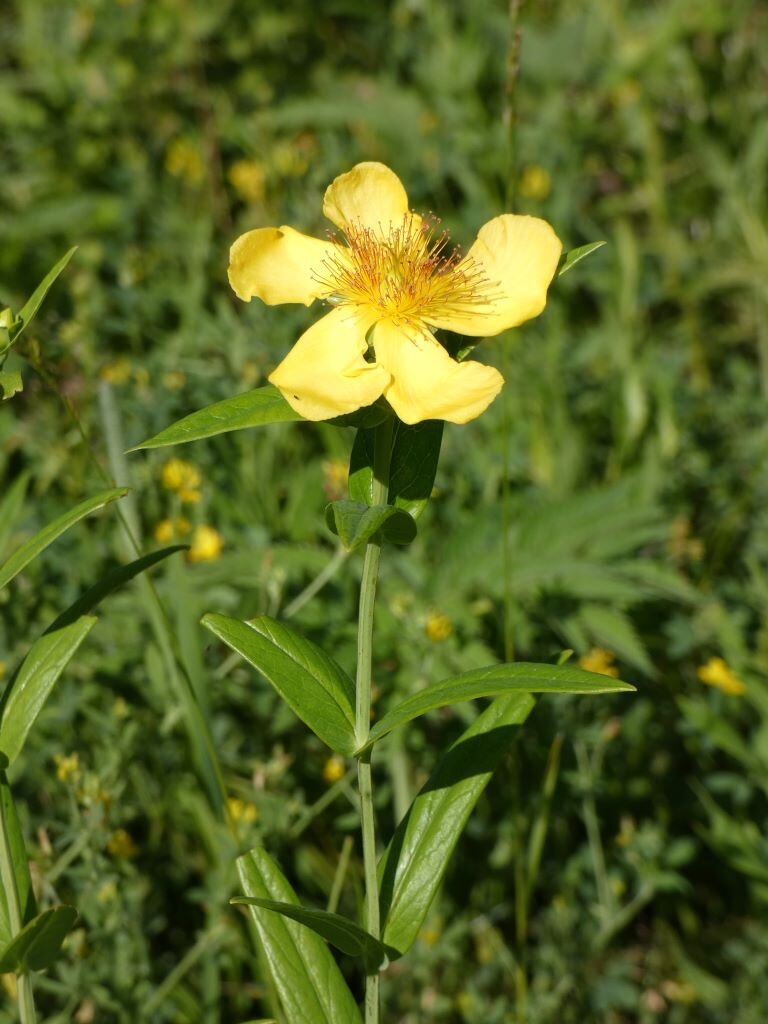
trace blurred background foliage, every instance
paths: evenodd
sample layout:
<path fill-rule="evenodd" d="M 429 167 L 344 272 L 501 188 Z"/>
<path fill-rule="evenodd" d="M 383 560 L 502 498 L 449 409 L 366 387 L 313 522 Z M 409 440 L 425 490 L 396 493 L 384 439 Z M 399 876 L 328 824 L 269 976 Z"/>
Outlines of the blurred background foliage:
<path fill-rule="evenodd" d="M 545 316 L 480 348 L 507 378 L 505 392 L 478 422 L 447 430 L 435 497 L 413 549 L 385 557 L 375 640 L 378 705 L 446 674 L 506 656 L 551 661 L 567 646 L 587 665 L 636 682 L 637 696 L 542 700 L 470 825 L 429 924 L 410 956 L 387 972 L 387 1020 L 406 1022 L 759 1024 L 768 1006 L 768 419 L 768 5 L 762 0 L 532 2 L 522 5 L 518 77 L 510 74 L 510 19 L 504 0 L 474 3 L 145 0 L 15 0 L 0 22 L 0 299 L 15 308 L 70 244 L 80 249 L 12 363 L 23 368 L 26 391 L 0 407 L 0 484 L 4 498 L 21 473 L 30 476 L 26 503 L 3 506 L 3 552 L 101 484 L 100 467 L 133 485 L 132 513 L 148 548 L 180 537 L 193 547 L 154 576 L 217 743 L 244 849 L 263 838 L 308 902 L 323 906 L 356 817 L 348 767 L 327 755 L 253 674 L 200 634 L 203 611 L 287 615 L 350 667 L 360 557 L 340 558 L 323 523 L 323 503 L 341 494 L 352 433 L 323 425 L 284 426 L 220 437 L 174 454 L 140 453 L 122 468 L 116 453 L 200 406 L 259 384 L 314 314 L 238 303 L 226 284 L 227 248 L 241 230 L 280 222 L 322 234 L 321 193 L 333 177 L 363 158 L 386 161 L 404 179 L 414 208 L 436 210 L 459 244 L 506 207 L 548 218 L 568 248 L 602 237 L 610 243 L 554 286 Z M 218 826 L 194 774 L 178 709 L 136 585 L 112 598 L 39 723 L 15 779 L 41 896 L 76 903 L 82 918 L 58 965 L 37 983 L 39 1003 L 49 1022 L 235 1022 L 270 1011 L 241 916 L 228 906 L 235 845 Z M 0 673 L 11 674 L 34 632 L 127 551 L 113 513 L 73 529 L 16 581 L 0 609 Z M 376 766 L 382 837 L 472 709 L 435 713 L 382 747 Z M 362 890 L 355 846 L 339 907 L 354 915 Z M 338 570 L 311 601 L 302 591 L 335 557 Z M 521 968 L 528 978 L 527 1016 L 514 1010 L 519 1001 Z M 12 993 L 6 984 L 0 1022 L 14 1020 Z M 539 861 L 531 847 L 550 826 Z"/>

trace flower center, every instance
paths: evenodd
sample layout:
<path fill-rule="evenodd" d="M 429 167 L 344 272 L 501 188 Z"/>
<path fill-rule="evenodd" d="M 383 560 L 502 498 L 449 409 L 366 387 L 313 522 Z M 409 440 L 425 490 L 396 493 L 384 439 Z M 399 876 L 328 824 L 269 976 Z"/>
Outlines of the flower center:
<path fill-rule="evenodd" d="M 456 250 L 446 252 L 450 236 L 415 214 L 408 213 L 399 225 L 392 222 L 387 230 L 376 230 L 360 225 L 348 225 L 343 233 L 348 246 L 325 260 L 313 277 L 329 292 L 329 301 L 338 305 L 347 304 L 372 308 L 381 316 L 408 323 L 436 320 L 452 315 L 470 314 L 493 299 L 490 283 L 480 267 Z"/>

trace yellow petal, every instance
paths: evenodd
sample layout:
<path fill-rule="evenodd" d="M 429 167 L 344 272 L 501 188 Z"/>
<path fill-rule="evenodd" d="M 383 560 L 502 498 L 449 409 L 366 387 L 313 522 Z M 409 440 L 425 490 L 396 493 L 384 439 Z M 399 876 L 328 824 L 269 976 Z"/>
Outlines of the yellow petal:
<path fill-rule="evenodd" d="M 324 197 L 323 214 L 343 231 L 349 226 L 367 228 L 386 235 L 392 223 L 399 226 L 408 210 L 408 198 L 404 187 L 395 173 L 383 164 L 375 162 L 364 162 L 358 164 L 349 171 L 337 177 L 327 189 Z"/>
<path fill-rule="evenodd" d="M 372 321 L 347 305 L 334 309 L 311 327 L 302 335 L 285 358 L 269 377 L 270 382 L 277 386 L 293 409 L 307 419 L 317 421 L 352 412 L 375 401 L 389 382 L 389 373 L 379 365 L 366 362 L 363 355 L 367 350 L 365 335 Z"/>
<path fill-rule="evenodd" d="M 432 325 L 470 336 L 492 336 L 540 314 L 545 306 L 548 287 L 555 273 L 563 245 L 550 225 L 544 220 L 529 216 L 505 214 L 491 220 L 480 229 L 476 240 L 459 266 L 472 276 L 481 274 L 485 282 L 478 285 L 478 304 L 473 310 L 428 320 Z"/>
<path fill-rule="evenodd" d="M 503 379 L 498 370 L 473 361 L 455 362 L 428 330 L 398 325 L 384 319 L 375 326 L 373 339 L 377 360 L 392 375 L 392 382 L 384 390 L 384 395 L 400 419 L 409 425 L 428 419 L 441 419 L 456 423 L 466 423 L 484 411 L 503 386 Z"/>
<path fill-rule="evenodd" d="M 288 226 L 255 229 L 239 237 L 232 246 L 230 252 L 229 281 L 237 296 L 246 301 L 255 296 L 270 305 L 285 303 L 302 303 L 309 306 L 315 298 L 328 294 L 327 286 L 320 285 L 317 278 L 323 275 L 324 262 L 343 251 L 337 245 L 304 235 Z"/>

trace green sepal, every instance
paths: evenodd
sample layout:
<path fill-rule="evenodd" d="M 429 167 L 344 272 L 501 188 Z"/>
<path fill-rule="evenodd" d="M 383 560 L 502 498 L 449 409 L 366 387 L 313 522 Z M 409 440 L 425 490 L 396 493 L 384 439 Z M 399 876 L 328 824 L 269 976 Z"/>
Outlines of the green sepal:
<path fill-rule="evenodd" d="M 283 916 L 252 905 L 249 910 L 255 924 L 286 1020 L 294 1024 L 361 1024 L 360 1013 L 349 989 L 325 942 L 313 931 Z M 292 888 L 272 858 L 261 848 L 256 848 L 238 859 L 237 866 L 241 883 L 246 896 L 299 906 L 299 902 Z"/>
<path fill-rule="evenodd" d="M 371 541 L 380 543 L 386 542 L 398 545 L 406 545 L 412 542 L 417 532 L 416 524 L 408 513 L 391 505 L 368 505 L 363 502 L 345 500 L 333 502 L 327 506 L 325 512 L 326 523 L 331 532 L 337 535 L 346 549 L 351 551 Z"/>
<path fill-rule="evenodd" d="M 483 697 L 496 697 L 516 692 L 534 693 L 593 694 L 634 691 L 634 686 L 615 678 L 564 665 L 531 664 L 521 662 L 501 664 L 473 670 L 431 685 L 405 699 L 381 718 L 372 728 L 365 744 L 354 755 L 359 756 L 394 729 L 433 709 Z"/>
<path fill-rule="evenodd" d="M 379 400 L 371 405 L 359 409 L 354 412 L 329 419 L 327 423 L 334 426 L 353 427 L 359 429 L 373 429 L 394 415 L 390 406 L 383 400 Z"/>
<path fill-rule="evenodd" d="M 279 390 L 272 385 L 267 385 L 220 401 L 184 417 L 147 440 L 131 448 L 130 452 L 186 443 L 233 431 L 274 423 L 302 421 L 303 417 L 292 409 Z"/>
<path fill-rule="evenodd" d="M 329 747 L 343 756 L 350 756 L 355 747 L 354 684 L 344 670 L 318 646 L 285 624 L 265 615 L 248 622 L 216 614 L 208 614 L 202 620 L 202 625 L 244 658 L 265 677 L 301 720 Z"/>
<path fill-rule="evenodd" d="M 309 928 L 330 944 L 349 956 L 360 958 L 364 961 L 366 973 L 373 973 L 386 967 L 391 957 L 397 955 L 397 951 L 388 948 L 356 923 L 338 914 L 288 903 L 254 897 L 236 897 L 231 899 L 229 903 L 257 906 L 292 919 Z"/>
<path fill-rule="evenodd" d="M 397 422 L 393 437 L 388 490 L 388 503 L 408 512 L 415 520 L 421 515 L 431 496 L 438 464 L 444 425 L 443 421 L 429 420 L 413 425 Z M 361 429 L 356 436 L 350 458 L 349 495 L 351 500 L 371 505 L 374 474 L 374 431 Z"/>
<path fill-rule="evenodd" d="M 603 240 L 590 243 L 565 252 L 561 255 L 555 275 L 557 277 L 561 276 L 567 272 L 577 263 L 581 260 L 606 244 L 608 244 Z"/>
<path fill-rule="evenodd" d="M 402 955 L 411 947 L 422 925 L 444 875 L 454 849 L 470 815 L 492 775 L 508 748 L 518 726 L 524 722 L 534 705 L 534 699 L 526 693 L 497 698 L 448 750 L 400 823 L 379 864 L 380 901 L 382 925 L 382 941 Z"/>
<path fill-rule="evenodd" d="M 61 905 L 45 911 L 30 921 L 21 931 L 0 953 L 0 973 L 14 972 L 18 974 L 42 970 L 50 966 L 59 954 L 62 944 L 78 916 L 76 909 L 72 907 Z"/>

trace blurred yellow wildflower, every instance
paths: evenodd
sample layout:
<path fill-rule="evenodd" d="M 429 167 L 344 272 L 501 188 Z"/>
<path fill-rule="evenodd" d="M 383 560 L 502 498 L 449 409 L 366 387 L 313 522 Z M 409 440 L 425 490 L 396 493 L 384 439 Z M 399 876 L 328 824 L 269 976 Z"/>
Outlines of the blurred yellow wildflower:
<path fill-rule="evenodd" d="M 520 177 L 518 189 L 521 196 L 537 200 L 542 200 L 548 197 L 551 191 L 551 174 L 544 168 L 537 165 L 530 165 L 524 169 Z"/>
<path fill-rule="evenodd" d="M 298 177 L 304 176 L 309 166 L 307 158 L 294 143 L 286 142 L 275 146 L 271 154 L 273 165 L 280 175 Z"/>
<path fill-rule="evenodd" d="M 346 494 L 348 479 L 348 462 L 343 459 L 326 460 L 322 462 L 323 478 L 323 486 L 326 496 L 332 501 L 338 500 Z"/>
<path fill-rule="evenodd" d="M 330 785 L 340 780 L 345 774 L 346 770 L 346 766 L 343 758 L 335 754 L 326 760 L 323 770 L 323 778 L 326 783 Z"/>
<path fill-rule="evenodd" d="M 172 370 L 165 373 L 162 379 L 163 386 L 170 390 L 180 390 L 186 385 L 186 375 L 183 371 L 177 370 Z"/>
<path fill-rule="evenodd" d="M 254 805 L 234 796 L 227 799 L 227 807 L 228 813 L 232 821 L 236 824 L 242 823 L 247 824 L 254 824 L 258 818 L 258 810 Z"/>
<path fill-rule="evenodd" d="M 325 192 L 323 212 L 340 230 L 344 243 L 308 237 L 288 226 L 257 228 L 237 238 L 230 251 L 229 281 L 237 295 L 246 302 L 255 296 L 268 304 L 328 302 L 333 308 L 302 335 L 270 377 L 293 409 L 309 420 L 324 420 L 370 405 L 383 394 L 401 421 L 411 424 L 433 418 L 462 424 L 481 414 L 501 390 L 503 379 L 496 369 L 471 360 L 455 361 L 433 335 L 434 327 L 476 337 L 495 335 L 540 314 L 563 247 L 549 223 L 534 217 L 503 214 L 486 223 L 466 255 L 448 252 L 449 237 L 432 222 L 410 211 L 406 190 L 393 171 L 381 163 L 364 162 L 336 178 Z"/>
<path fill-rule="evenodd" d="M 173 140 L 168 147 L 165 159 L 165 168 L 170 174 L 183 180 L 188 184 L 193 185 L 201 184 L 205 176 L 205 166 L 197 146 L 189 139 L 181 137 Z"/>
<path fill-rule="evenodd" d="M 8 996 L 12 1001 L 16 1001 L 18 997 L 18 993 L 16 975 L 11 973 L 4 973 L 0 975 L 0 983 Z"/>
<path fill-rule="evenodd" d="M 160 521 L 154 526 L 153 536 L 157 543 L 164 544 L 170 543 L 175 539 L 185 537 L 189 532 L 191 527 L 188 519 L 182 515 L 172 520 L 167 518 Z"/>
<path fill-rule="evenodd" d="M 420 930 L 419 935 L 420 940 L 428 946 L 433 947 L 439 942 L 441 935 L 441 928 L 439 924 L 425 926 Z"/>
<path fill-rule="evenodd" d="M 134 379 L 139 388 L 146 388 L 151 378 L 149 371 L 146 367 L 140 366 L 134 372 Z"/>
<path fill-rule="evenodd" d="M 199 489 L 201 482 L 201 474 L 195 466 L 184 460 L 177 458 L 172 458 L 164 464 L 162 471 L 162 483 L 165 488 L 176 492 L 182 502 L 195 503 L 200 500 L 201 494 Z"/>
<path fill-rule="evenodd" d="M 192 537 L 192 543 L 187 555 L 188 560 L 195 563 L 216 560 L 219 556 L 223 547 L 223 539 L 221 535 L 215 528 L 204 524 L 196 527 Z"/>
<path fill-rule="evenodd" d="M 122 859 L 132 859 L 136 857 L 139 851 L 133 839 L 127 831 L 121 828 L 112 833 L 107 843 L 107 851 L 113 856 Z"/>
<path fill-rule="evenodd" d="M 255 160 L 240 159 L 234 162 L 228 172 L 228 179 L 242 199 L 247 202 L 255 204 L 263 200 L 265 193 L 265 170 L 262 164 Z"/>
<path fill-rule="evenodd" d="M 79 756 L 76 751 L 68 755 L 55 754 L 54 761 L 56 765 L 56 773 L 59 780 L 65 783 L 68 783 L 78 777 L 80 771 Z"/>
<path fill-rule="evenodd" d="M 100 372 L 100 378 L 109 383 L 118 385 L 126 383 L 130 379 L 132 372 L 132 366 L 127 357 L 121 357 L 116 360 L 105 365 Z"/>
<path fill-rule="evenodd" d="M 7 670 L 6 663 L 0 660 L 0 680 L 4 678 Z"/>
<path fill-rule="evenodd" d="M 716 688 L 729 695 L 740 696 L 746 691 L 746 685 L 731 669 L 721 657 L 711 657 L 705 665 L 700 666 L 697 670 L 697 675 L 700 681 Z"/>
<path fill-rule="evenodd" d="M 579 658 L 579 666 L 583 669 L 587 671 L 615 678 L 619 678 L 619 669 L 614 665 L 615 659 L 615 654 L 608 650 L 598 647 L 594 647 L 586 654 Z"/>
<path fill-rule="evenodd" d="M 96 893 L 97 902 L 101 904 L 108 904 L 114 902 L 118 896 L 118 888 L 115 879 L 109 879 L 103 883 Z"/>
<path fill-rule="evenodd" d="M 440 612 L 434 611 L 427 616 L 424 627 L 424 631 L 428 639 L 433 642 L 440 642 L 449 638 L 453 632 L 453 625 L 450 619 L 444 614 Z"/>

